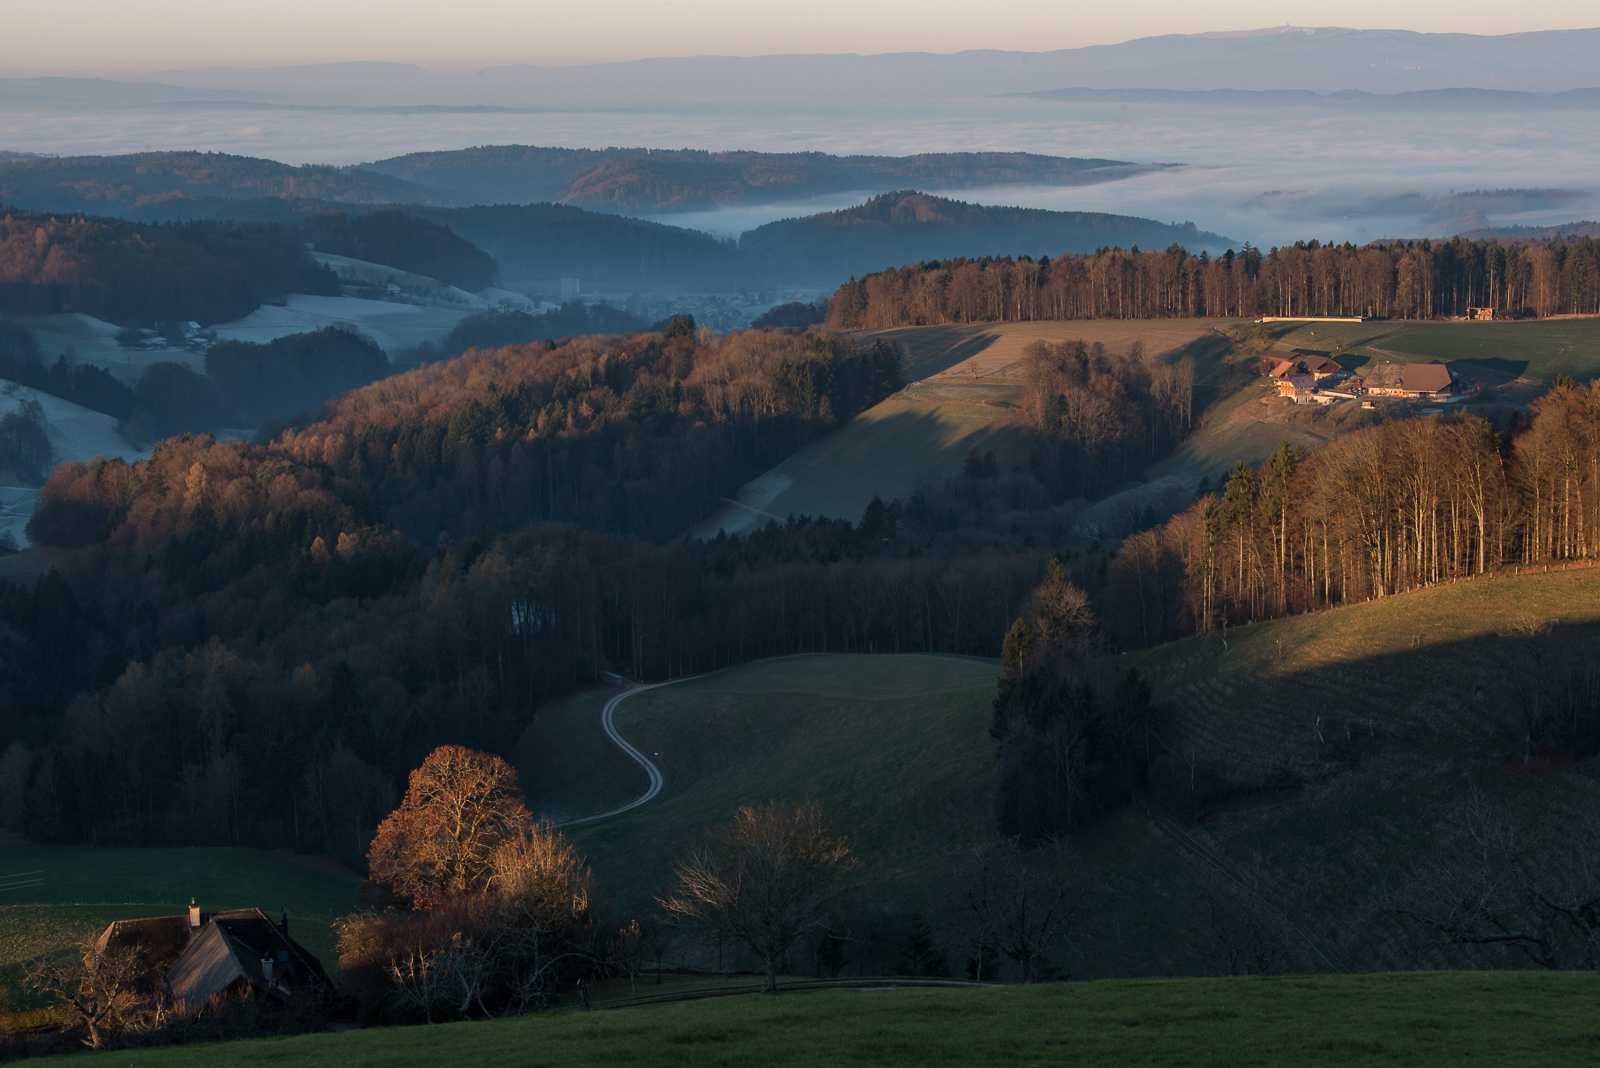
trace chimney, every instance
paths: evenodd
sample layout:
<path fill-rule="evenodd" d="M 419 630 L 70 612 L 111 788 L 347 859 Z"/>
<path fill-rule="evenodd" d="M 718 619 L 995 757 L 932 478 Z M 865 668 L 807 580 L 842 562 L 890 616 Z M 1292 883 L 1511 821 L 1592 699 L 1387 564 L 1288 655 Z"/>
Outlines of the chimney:
<path fill-rule="evenodd" d="M 260 962 L 261 972 L 263 977 L 269 984 L 273 982 L 274 978 L 274 960 L 270 957 L 263 957 Z"/>
<path fill-rule="evenodd" d="M 189 921 L 191 929 L 197 928 L 201 926 L 200 911 L 194 898 L 191 898 L 189 910 Z"/>
<path fill-rule="evenodd" d="M 288 917 L 286 908 L 281 908 L 281 920 L 278 926 L 281 934 L 287 937 L 288 933 Z"/>

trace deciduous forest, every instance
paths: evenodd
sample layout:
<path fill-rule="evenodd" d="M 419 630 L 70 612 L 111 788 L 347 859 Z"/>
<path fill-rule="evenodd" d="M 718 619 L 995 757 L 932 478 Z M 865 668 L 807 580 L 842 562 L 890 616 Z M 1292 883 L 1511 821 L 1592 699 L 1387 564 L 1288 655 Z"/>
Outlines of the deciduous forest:
<path fill-rule="evenodd" d="M 994 258 L 929 261 L 863 275 L 838 288 L 831 303 L 829 324 L 841 329 L 970 322 L 1164 317 L 1355 316 L 1413 319 L 1465 315 L 1470 307 L 1491 307 L 1502 317 L 1600 313 L 1600 244 L 1590 237 L 1507 243 L 1459 238 L 1444 241 L 1401 241 L 1362 247 L 1304 242 L 1265 253 L 1246 245 L 1241 253 L 1192 256 L 1176 243 L 1161 251 L 1114 248 L 1056 258 Z"/>

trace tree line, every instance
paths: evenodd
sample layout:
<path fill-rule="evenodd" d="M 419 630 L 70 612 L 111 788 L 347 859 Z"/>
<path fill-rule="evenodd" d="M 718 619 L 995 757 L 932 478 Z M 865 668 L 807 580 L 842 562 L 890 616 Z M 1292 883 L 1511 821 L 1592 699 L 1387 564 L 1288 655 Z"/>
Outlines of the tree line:
<path fill-rule="evenodd" d="M 963 322 L 1167 317 L 1348 316 L 1414 319 L 1465 315 L 1471 307 L 1488 307 L 1505 317 L 1600 313 L 1600 242 L 1586 236 L 1506 243 L 1494 239 L 1398 241 L 1362 246 L 1304 241 L 1263 252 L 1248 245 L 1214 258 L 1204 251 L 1195 257 L 1176 243 L 1163 250 L 1109 248 L 1078 256 L 931 260 L 854 277 L 837 289 L 830 303 L 828 324 L 836 329 L 870 329 Z"/>
<path fill-rule="evenodd" d="M 1339 436 L 1314 455 L 1286 443 L 1260 468 L 1240 463 L 1217 494 L 1207 494 L 1166 523 L 1128 538 L 1111 564 L 1107 604 L 1116 611 L 1115 634 L 1125 646 L 1136 647 L 1270 617 L 1375 599 L 1422 586 L 1482 575 L 1508 567 L 1595 558 L 1600 546 L 1600 391 L 1563 377 L 1534 406 L 1534 417 L 1499 426 L 1472 414 L 1387 422 Z"/>

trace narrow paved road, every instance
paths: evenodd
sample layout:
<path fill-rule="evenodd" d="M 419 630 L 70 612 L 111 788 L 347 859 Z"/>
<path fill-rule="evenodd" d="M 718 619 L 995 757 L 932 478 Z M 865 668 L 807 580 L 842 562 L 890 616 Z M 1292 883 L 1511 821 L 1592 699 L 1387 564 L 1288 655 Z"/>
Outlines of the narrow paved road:
<path fill-rule="evenodd" d="M 601 719 L 602 727 L 609 738 L 647 772 L 649 785 L 645 793 L 624 806 L 602 813 L 561 822 L 557 826 L 566 827 L 587 823 L 624 813 L 642 805 L 654 798 L 664 786 L 664 778 L 659 769 L 640 751 L 624 739 L 617 730 L 614 723 L 614 714 L 617 707 L 622 701 L 638 693 L 688 679 L 676 679 L 668 682 L 631 687 L 609 700 L 603 708 Z"/>

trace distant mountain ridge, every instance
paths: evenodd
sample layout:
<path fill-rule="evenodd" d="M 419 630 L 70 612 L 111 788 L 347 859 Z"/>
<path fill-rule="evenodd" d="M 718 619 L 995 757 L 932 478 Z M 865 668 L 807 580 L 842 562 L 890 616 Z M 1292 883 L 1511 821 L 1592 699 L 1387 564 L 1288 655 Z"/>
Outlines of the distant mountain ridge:
<path fill-rule="evenodd" d="M 908 156 L 838 156 L 820 152 L 781 153 L 634 148 L 580 149 L 503 145 L 439 152 L 419 152 L 361 165 L 361 169 L 429 188 L 449 189 L 451 197 L 469 196 L 481 203 L 560 202 L 599 211 L 651 214 L 706 210 L 735 205 L 797 202 L 823 195 L 856 192 L 884 192 L 913 184 L 940 191 L 1022 184 L 1072 186 L 1116 180 L 1151 170 L 1150 166 L 1112 159 L 1055 157 L 1028 153 L 932 153 Z"/>
<path fill-rule="evenodd" d="M 728 99 L 729 86 L 737 86 L 739 102 L 947 98 L 1047 91 L 1066 86 L 1113 88 L 1129 85 L 1181 90 L 1277 88 L 1329 93 L 1350 89 L 1385 94 L 1459 86 L 1549 93 L 1600 85 L 1600 29 L 1589 28 L 1492 36 L 1332 27 L 1255 30 L 1155 36 L 1114 44 L 1040 52 L 974 50 L 949 54 L 705 56 L 566 66 L 505 65 L 467 73 L 434 73 L 403 63 L 345 63 L 261 69 L 213 68 L 152 72 L 145 79 L 200 90 L 276 95 L 299 102 L 361 106 L 444 104 L 523 106 L 567 111 Z"/>
<path fill-rule="evenodd" d="M 1384 94 L 1348 89 L 1324 95 L 1308 90 L 1282 89 L 1215 89 L 1205 90 L 1143 89 L 1096 89 L 1076 87 L 1005 95 L 1001 96 L 1070 102 L 1097 103 L 1145 103 L 1175 106 L 1275 107 L 1306 106 L 1353 110 L 1382 109 L 1402 111 L 1476 109 L 1600 109 L 1600 88 L 1584 88 L 1547 92 L 1475 88 L 1445 88 Z"/>

